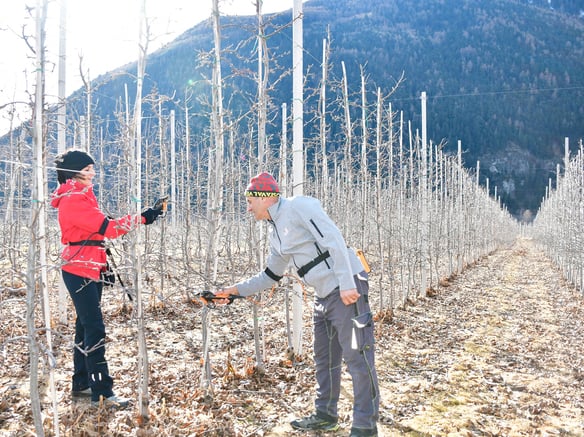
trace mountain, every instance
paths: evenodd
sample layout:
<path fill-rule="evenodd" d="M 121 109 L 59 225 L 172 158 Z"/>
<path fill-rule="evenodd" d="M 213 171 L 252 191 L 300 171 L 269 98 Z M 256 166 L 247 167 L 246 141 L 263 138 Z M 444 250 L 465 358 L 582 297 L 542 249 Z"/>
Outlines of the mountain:
<path fill-rule="evenodd" d="M 584 6 L 580 0 L 527 0 L 526 3 L 548 9 L 560 11 L 569 14 L 576 16 L 580 18 L 584 18 Z"/>
<path fill-rule="evenodd" d="M 331 37 L 330 81 L 341 81 L 341 62 L 345 63 L 350 92 L 359 95 L 362 69 L 367 77 L 370 103 L 378 86 L 387 94 L 403 73 L 405 79 L 390 99 L 394 110 L 403 110 L 407 120 L 420 125 L 420 92 L 428 94 L 428 137 L 435 143 L 445 142 L 445 150 L 455 151 L 458 140 L 462 142 L 465 165 L 473 169 L 480 160 L 480 179 L 483 184 L 487 178 L 512 213 L 520 216 L 527 210 L 536 211 L 550 178 L 555 178 L 556 166 L 564 157 L 564 138 L 568 137 L 573 151 L 584 134 L 584 21 L 577 1 L 443 0 L 310 0 L 304 3 L 304 59 L 306 70 L 306 108 L 314 110 L 317 103 L 324 38 Z M 213 34 L 208 21 L 194 27 L 148 58 L 144 94 L 174 96 L 164 106 L 165 110 L 175 109 L 181 113 L 187 101 L 195 133 L 205 132 L 208 122 L 205 113 L 211 90 L 205 79 L 211 76 L 207 53 L 212 49 Z M 253 75 L 257 69 L 255 17 L 222 17 L 223 72 L 226 87 L 225 102 L 230 118 L 244 117 L 253 104 L 256 91 Z M 269 119 L 274 140 L 279 128 L 279 110 L 282 103 L 291 104 L 292 14 L 288 12 L 266 16 L 266 41 L 271 59 Z M 128 65 L 95 80 L 94 123 L 111 123 L 115 110 L 123 99 L 125 84 L 131 88 L 135 65 Z M 71 96 L 71 110 L 77 117 L 85 112 L 83 89 Z M 343 144 L 340 129 L 332 117 L 331 143 Z M 313 131 L 308 116 L 307 131 Z"/>

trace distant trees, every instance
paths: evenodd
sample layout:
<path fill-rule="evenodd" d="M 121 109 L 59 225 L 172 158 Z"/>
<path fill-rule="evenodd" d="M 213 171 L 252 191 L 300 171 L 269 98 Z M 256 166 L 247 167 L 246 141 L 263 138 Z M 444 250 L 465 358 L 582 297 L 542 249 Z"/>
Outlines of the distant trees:
<path fill-rule="evenodd" d="M 579 148 L 576 154 L 570 158 L 568 138 L 565 142 L 565 152 L 564 171 L 562 175 L 558 164 L 555 190 L 550 179 L 545 196 L 532 226 L 528 228 L 529 232 L 536 240 L 540 246 L 561 269 L 564 275 L 580 292 L 584 294 L 584 238 L 582 230 L 582 223 L 584 223 L 584 145 L 581 139 L 579 143 Z"/>
<path fill-rule="evenodd" d="M 542 8 L 554 10 L 574 15 L 581 17 L 584 12 L 584 7 L 581 1 L 577 0 L 521 0 L 530 5 L 537 6 Z"/>

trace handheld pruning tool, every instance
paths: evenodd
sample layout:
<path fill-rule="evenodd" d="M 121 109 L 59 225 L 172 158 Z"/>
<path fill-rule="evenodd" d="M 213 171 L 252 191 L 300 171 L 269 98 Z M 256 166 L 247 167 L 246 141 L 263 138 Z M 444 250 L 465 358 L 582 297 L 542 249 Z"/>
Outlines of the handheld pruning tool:
<path fill-rule="evenodd" d="M 162 197 L 157 200 L 152 208 L 156 210 L 160 210 L 164 213 L 168 212 L 167 211 L 168 202 L 169 196 L 167 195 Z"/>
<path fill-rule="evenodd" d="M 235 295 L 231 294 L 227 296 L 219 296 L 208 290 L 204 290 L 194 294 L 195 297 L 203 301 L 204 304 L 212 307 L 216 306 L 214 301 L 223 300 L 227 300 L 229 305 L 236 299 L 242 299 L 246 298 L 245 296 Z"/>

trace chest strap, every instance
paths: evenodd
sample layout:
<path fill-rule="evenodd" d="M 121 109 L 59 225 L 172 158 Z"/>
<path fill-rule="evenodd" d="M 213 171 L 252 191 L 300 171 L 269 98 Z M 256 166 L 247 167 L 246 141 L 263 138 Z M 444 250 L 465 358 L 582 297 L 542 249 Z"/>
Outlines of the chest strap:
<path fill-rule="evenodd" d="M 105 247 L 105 240 L 97 240 L 87 239 L 83 240 L 74 242 L 69 242 L 68 245 L 73 246 L 94 246 Z M 105 217 L 97 233 L 100 235 L 104 235 L 106 231 L 107 227 L 109 223 L 109 218 Z M 96 234 L 95 232 L 90 235 L 90 237 Z"/>
<path fill-rule="evenodd" d="M 314 267 L 329 257 L 330 257 L 329 251 L 327 250 L 319 255 L 311 261 L 306 264 L 297 270 L 297 274 L 302 278 L 303 277 Z"/>
<path fill-rule="evenodd" d="M 82 241 L 71 242 L 66 243 L 71 246 L 94 246 L 105 247 L 105 240 L 80 240 Z"/>

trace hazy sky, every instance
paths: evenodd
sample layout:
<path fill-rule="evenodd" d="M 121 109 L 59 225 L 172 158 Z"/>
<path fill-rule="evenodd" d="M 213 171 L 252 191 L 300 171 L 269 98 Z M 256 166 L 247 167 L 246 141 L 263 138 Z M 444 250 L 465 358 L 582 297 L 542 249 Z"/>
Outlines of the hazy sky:
<path fill-rule="evenodd" d="M 67 34 L 67 96 L 81 86 L 80 67 L 80 55 L 82 59 L 82 70 L 91 79 L 122 65 L 136 60 L 138 55 L 138 20 L 142 0 L 48 0 L 47 35 L 47 94 L 57 94 L 57 73 L 59 18 L 61 2 L 66 2 L 67 14 L 66 22 Z M 23 34 L 33 36 L 35 31 L 35 11 L 37 0 L 0 0 L 0 135 L 8 130 L 7 111 L 1 106 L 13 101 L 29 101 L 26 92 L 34 91 L 34 55 L 22 38 Z M 152 42 L 149 47 L 149 53 L 174 39 L 186 30 L 210 16 L 212 0 L 146 0 L 146 13 L 150 20 Z M 255 13 L 254 0 L 220 0 L 220 11 L 226 15 L 251 15 Z M 268 13 L 292 9 L 294 0 L 263 0 L 263 12 Z M 25 119 L 29 117 L 26 112 L 19 116 Z M 34 46 L 34 38 L 29 42 Z M 17 120 L 17 125 L 23 120 Z"/>

